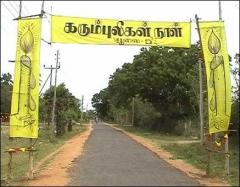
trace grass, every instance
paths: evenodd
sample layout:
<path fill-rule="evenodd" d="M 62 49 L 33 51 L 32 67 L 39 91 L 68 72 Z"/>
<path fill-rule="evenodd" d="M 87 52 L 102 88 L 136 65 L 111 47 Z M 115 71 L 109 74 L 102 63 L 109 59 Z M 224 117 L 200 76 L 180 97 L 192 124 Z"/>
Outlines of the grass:
<path fill-rule="evenodd" d="M 121 128 L 131 133 L 133 133 L 139 136 L 141 136 L 150 139 L 151 141 L 156 143 L 160 146 L 164 145 L 165 144 L 172 143 L 181 140 L 196 140 L 196 137 L 186 136 L 179 136 L 165 133 L 161 133 L 153 131 L 146 129 L 139 128 L 130 126 L 125 126 L 115 125 L 113 126 Z"/>
<path fill-rule="evenodd" d="M 21 180 L 26 174 L 28 170 L 28 152 L 22 152 L 14 153 L 13 156 L 12 174 L 13 178 L 10 180 L 6 180 L 7 164 L 9 159 L 9 155 L 4 151 L 10 147 L 9 136 L 9 131 L 8 127 L 2 125 L 1 130 L 1 185 L 10 185 L 15 182 Z M 70 132 L 66 132 L 63 136 L 55 138 L 50 141 L 50 131 L 46 129 L 42 128 L 39 131 L 39 137 L 36 142 L 34 147 L 38 150 L 34 153 L 34 163 L 38 162 L 39 161 L 43 158 L 57 149 L 62 145 L 66 142 L 65 141 L 69 139 L 75 135 L 80 133 L 84 131 L 87 127 L 80 125 L 74 125 L 72 131 Z M 14 138 L 13 142 L 11 147 L 28 147 L 30 144 L 29 140 L 24 138 Z"/>
<path fill-rule="evenodd" d="M 204 146 L 201 146 L 199 142 L 195 143 L 181 144 L 176 143 L 176 141 L 183 140 L 191 140 L 192 138 L 181 136 L 177 136 L 153 132 L 145 129 L 141 129 L 133 127 L 127 127 L 116 125 L 116 126 L 136 135 L 149 139 L 156 147 L 164 149 L 169 152 L 173 154 L 173 159 L 182 159 L 196 167 L 205 171 L 207 164 L 207 151 Z M 216 153 L 211 153 L 211 157 L 210 174 L 211 177 L 217 177 L 224 180 L 228 182 L 233 186 L 239 186 L 239 145 L 239 141 L 238 137 L 233 138 L 231 136 L 229 139 L 230 165 L 230 175 L 226 176 L 224 172 L 224 168 L 225 160 L 224 154 Z"/>

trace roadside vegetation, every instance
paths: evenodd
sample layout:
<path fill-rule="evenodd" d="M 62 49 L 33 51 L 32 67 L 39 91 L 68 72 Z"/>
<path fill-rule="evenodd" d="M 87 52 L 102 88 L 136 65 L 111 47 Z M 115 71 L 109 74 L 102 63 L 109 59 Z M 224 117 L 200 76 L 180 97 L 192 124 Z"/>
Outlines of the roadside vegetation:
<path fill-rule="evenodd" d="M 174 135 L 172 134 L 160 133 L 147 129 L 140 128 L 136 127 L 128 126 L 116 125 L 112 125 L 122 129 L 128 132 L 145 138 L 158 148 L 163 149 L 169 152 L 173 155 L 173 159 L 181 159 L 206 172 L 207 164 L 207 160 L 208 152 L 203 144 L 202 146 L 199 140 L 197 141 L 194 137 L 182 135 L 180 136 Z M 239 137 L 237 136 L 233 136 L 229 138 L 230 166 L 230 176 L 225 175 L 225 171 L 224 167 L 225 161 L 225 155 L 222 153 L 217 153 L 211 152 L 210 168 L 210 174 L 209 176 L 218 178 L 224 180 L 228 182 L 233 186 L 239 186 Z"/>
<path fill-rule="evenodd" d="M 124 63 L 122 67 L 117 69 L 109 78 L 108 86 L 92 97 L 92 105 L 96 110 L 98 117 L 109 123 L 116 124 L 128 131 L 147 138 L 151 140 L 155 145 L 167 150 L 174 154 L 176 158 L 181 158 L 194 165 L 202 169 L 206 167 L 207 152 L 204 146 L 201 146 L 199 142 L 190 144 L 176 144 L 176 141 L 185 140 L 200 140 L 199 109 L 199 69 L 198 60 L 201 53 L 199 43 L 195 43 L 189 49 L 161 47 L 156 47 L 142 48 L 139 54 L 135 55 L 132 62 Z M 239 55 L 238 53 L 233 57 L 229 56 L 232 80 L 232 112 L 229 129 L 231 130 L 229 134 L 230 166 L 230 174 L 228 177 L 224 176 L 224 154 L 212 153 L 212 163 L 210 175 L 223 178 L 234 185 L 239 185 L 239 142 L 237 141 L 239 137 Z M 204 134 L 208 133 L 207 93 L 206 74 L 204 68 L 202 70 L 203 77 L 204 119 Z"/>
<path fill-rule="evenodd" d="M 80 110 L 81 107 L 80 100 L 75 97 L 66 87 L 64 83 L 57 85 L 57 95 L 55 115 L 55 120 L 56 128 L 54 132 L 51 129 L 51 124 L 53 96 L 53 87 L 48 89 L 40 96 L 39 105 L 39 137 L 31 143 L 37 151 L 34 152 L 34 167 L 42 159 L 59 148 L 62 145 L 70 138 L 84 131 L 87 127 L 83 124 L 88 122 L 90 118 L 94 118 L 94 114 L 93 110 L 88 113 Z M 7 179 L 7 171 L 9 158 L 9 154 L 5 151 L 10 148 L 26 148 L 30 146 L 30 140 L 25 138 L 13 138 L 11 143 L 9 139 L 9 118 L 11 107 L 11 97 L 13 83 L 12 79 L 12 75 L 8 73 L 1 74 L 1 146 L 1 185 L 11 185 L 15 182 L 25 178 L 28 170 L 28 151 L 13 153 L 12 174 L 12 179 Z"/>
<path fill-rule="evenodd" d="M 13 154 L 12 173 L 12 179 L 7 180 L 7 166 L 9 159 L 9 154 L 4 151 L 11 147 L 16 147 L 20 148 L 23 147 L 27 148 L 30 144 L 29 139 L 19 138 L 14 138 L 12 142 L 12 146 L 10 146 L 9 135 L 9 126 L 2 126 L 1 142 L 1 185 L 5 186 L 13 183 L 23 179 L 27 177 L 28 165 L 28 152 L 17 152 Z M 39 135 L 38 139 L 32 142 L 35 143 L 34 147 L 37 151 L 34 154 L 34 167 L 42 159 L 59 148 L 62 145 L 69 139 L 74 136 L 82 132 L 86 129 L 86 126 L 78 124 L 73 124 L 73 130 L 59 137 L 54 137 L 54 139 L 50 141 L 50 131 L 44 127 L 41 126 L 41 128 L 39 131 Z"/>

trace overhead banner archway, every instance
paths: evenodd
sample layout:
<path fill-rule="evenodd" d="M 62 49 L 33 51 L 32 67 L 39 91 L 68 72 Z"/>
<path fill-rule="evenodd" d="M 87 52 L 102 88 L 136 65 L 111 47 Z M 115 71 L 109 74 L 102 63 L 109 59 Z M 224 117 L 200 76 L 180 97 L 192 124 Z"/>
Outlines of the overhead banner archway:
<path fill-rule="evenodd" d="M 88 18 L 73 17 L 61 16 L 54 16 L 54 14 L 51 18 L 51 42 L 56 43 L 68 43 L 91 44 L 114 45 L 129 45 L 152 46 L 156 46 L 158 45 L 170 47 L 177 47 L 190 48 L 191 44 L 191 22 L 159 22 L 137 21 L 118 20 L 110 19 Z"/>

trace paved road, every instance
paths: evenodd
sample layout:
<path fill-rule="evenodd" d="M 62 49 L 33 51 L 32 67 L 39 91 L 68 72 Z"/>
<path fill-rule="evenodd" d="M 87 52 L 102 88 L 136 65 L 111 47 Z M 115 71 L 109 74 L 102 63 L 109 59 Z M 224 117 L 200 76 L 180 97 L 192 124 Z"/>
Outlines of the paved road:
<path fill-rule="evenodd" d="M 72 181 L 67 185 L 72 186 L 145 186 L 200 186 L 200 184 L 183 173 L 179 171 L 160 158 L 147 149 L 137 143 L 124 134 L 107 126 L 102 123 L 98 123 L 97 125 L 93 125 L 93 131 L 85 145 L 84 152 L 82 156 L 75 160 L 74 165 L 69 171 Z"/>

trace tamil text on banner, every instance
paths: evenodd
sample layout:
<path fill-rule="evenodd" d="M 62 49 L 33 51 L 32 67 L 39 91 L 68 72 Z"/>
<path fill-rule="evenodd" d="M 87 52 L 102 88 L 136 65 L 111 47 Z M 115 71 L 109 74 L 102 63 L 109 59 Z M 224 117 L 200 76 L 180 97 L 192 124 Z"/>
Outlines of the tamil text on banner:
<path fill-rule="evenodd" d="M 209 133 L 214 133 L 228 130 L 229 123 L 231 112 L 231 88 L 230 77 L 229 60 L 226 43 L 226 39 L 224 27 L 224 22 L 220 21 L 215 22 L 199 22 L 200 36 L 201 38 L 204 58 L 207 77 L 208 97 L 208 104 L 209 126 Z"/>
<path fill-rule="evenodd" d="M 191 44 L 191 22 L 159 22 L 137 21 L 111 20 L 113 19 L 84 18 L 73 17 L 57 16 L 51 16 L 51 41 L 58 43 L 71 43 L 92 44 L 115 45 L 133 45 L 154 46 L 158 45 L 162 46 L 173 47 L 180 47 L 189 48 Z"/>
<path fill-rule="evenodd" d="M 10 137 L 38 138 L 38 114 L 39 92 L 39 64 L 41 28 L 41 18 L 33 18 L 31 19 L 22 19 L 18 20 L 18 24 L 17 47 L 14 80 L 13 88 L 11 109 L 10 124 Z"/>

